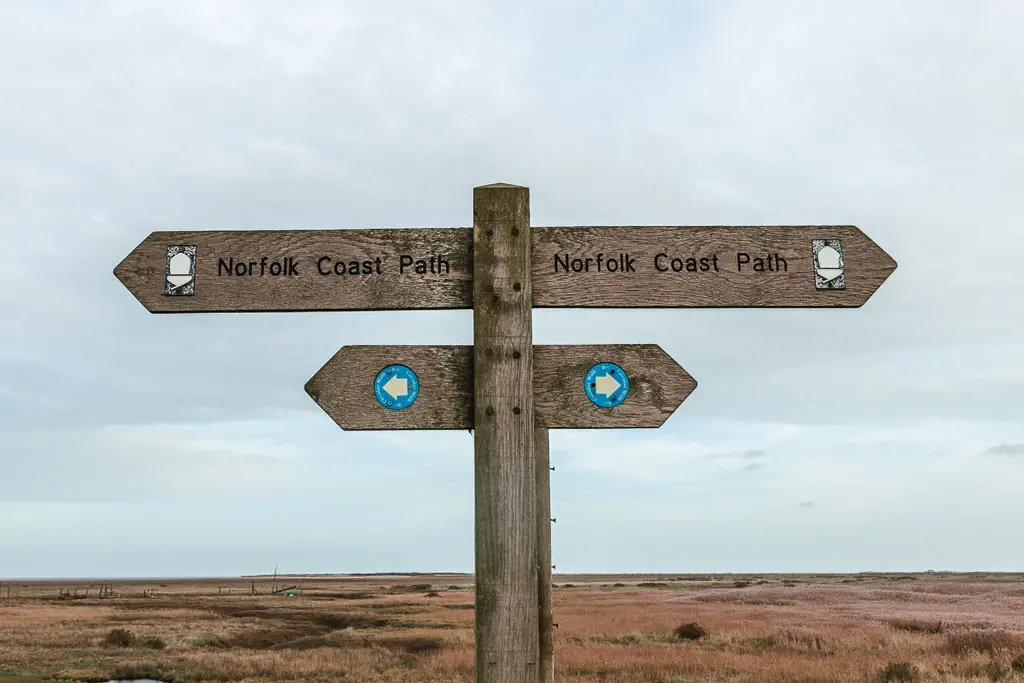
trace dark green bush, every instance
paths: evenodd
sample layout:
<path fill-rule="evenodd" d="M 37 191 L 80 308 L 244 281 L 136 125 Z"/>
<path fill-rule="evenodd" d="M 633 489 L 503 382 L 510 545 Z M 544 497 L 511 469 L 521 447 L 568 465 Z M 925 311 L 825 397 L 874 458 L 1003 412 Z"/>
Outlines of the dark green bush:
<path fill-rule="evenodd" d="M 911 632 L 931 634 L 940 634 L 943 630 L 943 625 L 941 621 L 928 621 L 912 619 L 893 619 L 888 622 L 889 626 L 897 630 L 901 630 Z"/>
<path fill-rule="evenodd" d="M 157 650 L 161 650 L 166 647 L 166 643 L 162 638 L 154 636 L 149 636 L 142 639 L 140 644 L 146 648 Z"/>
<path fill-rule="evenodd" d="M 105 638 L 104 643 L 109 646 L 114 647 L 120 647 L 125 648 L 134 646 L 137 640 L 135 634 L 127 630 L 119 628 L 115 628 L 110 631 Z"/>
<path fill-rule="evenodd" d="M 909 663 L 902 662 L 898 663 L 890 663 L 878 674 L 877 679 L 879 682 L 912 683 L 918 680 L 919 674 L 918 669 Z"/>
<path fill-rule="evenodd" d="M 984 667 L 985 674 L 990 681 L 996 682 L 1000 681 L 1011 673 L 1011 669 L 1007 667 L 1000 662 L 996 661 L 991 661 Z"/>
<path fill-rule="evenodd" d="M 709 635 L 707 630 L 698 624 L 693 622 L 682 624 L 672 631 L 675 638 L 679 640 L 689 640 L 693 641 L 701 639 Z"/>

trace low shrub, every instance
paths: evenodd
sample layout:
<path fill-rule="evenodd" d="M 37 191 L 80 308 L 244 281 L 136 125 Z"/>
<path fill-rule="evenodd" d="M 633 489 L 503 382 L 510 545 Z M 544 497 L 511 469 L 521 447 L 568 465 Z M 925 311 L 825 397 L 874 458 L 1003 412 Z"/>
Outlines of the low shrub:
<path fill-rule="evenodd" d="M 947 634 L 942 649 L 945 654 L 956 656 L 962 656 L 977 652 L 992 655 L 1016 645 L 1018 641 L 1011 634 L 997 630 L 983 630 L 952 633 Z"/>
<path fill-rule="evenodd" d="M 779 640 L 775 635 L 766 635 L 764 636 L 758 636 L 747 639 L 746 645 L 755 650 L 760 652 L 772 650 L 776 648 L 780 645 Z"/>
<path fill-rule="evenodd" d="M 932 634 L 940 634 L 943 630 L 943 625 L 941 621 L 931 621 L 907 619 L 893 619 L 888 622 L 889 626 L 897 630 L 901 630 L 910 632 Z"/>
<path fill-rule="evenodd" d="M 121 666 L 110 672 L 109 676 L 112 680 L 121 681 L 139 681 L 146 680 L 161 681 L 167 683 L 174 683 L 175 679 L 175 675 L 171 672 L 163 669 L 157 666 L 143 664 L 141 665 L 133 665 Z"/>
<path fill-rule="evenodd" d="M 1013 671 L 1020 673 L 1024 673 L 1024 650 L 1011 660 L 1010 665 Z"/>
<path fill-rule="evenodd" d="M 166 643 L 162 638 L 155 636 L 150 636 L 143 638 L 140 642 L 141 646 L 147 648 L 157 650 L 162 650 L 166 647 Z"/>
<path fill-rule="evenodd" d="M 1011 669 L 1002 664 L 1001 662 L 992 660 L 985 667 L 984 672 L 987 678 L 991 681 L 996 682 L 1000 681 L 1011 673 Z"/>
<path fill-rule="evenodd" d="M 105 637 L 104 642 L 107 646 L 125 648 L 135 646 L 137 639 L 135 634 L 125 629 L 115 628 L 110 631 Z"/>
<path fill-rule="evenodd" d="M 446 642 L 439 638 L 420 636 L 402 636 L 383 639 L 374 642 L 390 649 L 399 650 L 407 654 L 420 654 L 438 651 L 442 649 L 446 646 Z"/>
<path fill-rule="evenodd" d="M 876 680 L 885 683 L 893 682 L 900 683 L 912 683 L 918 680 L 919 674 L 918 669 L 909 663 L 901 662 L 891 662 L 878 675 Z"/>
<path fill-rule="evenodd" d="M 691 622 L 682 624 L 672 631 L 675 638 L 679 640 L 688 640 L 693 641 L 701 639 L 709 635 L 707 630 L 703 627 L 696 623 Z"/>

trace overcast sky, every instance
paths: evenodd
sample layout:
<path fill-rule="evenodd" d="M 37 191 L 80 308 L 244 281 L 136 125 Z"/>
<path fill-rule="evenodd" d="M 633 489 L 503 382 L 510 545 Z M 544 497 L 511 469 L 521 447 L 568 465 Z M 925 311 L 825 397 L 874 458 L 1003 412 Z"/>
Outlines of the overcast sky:
<path fill-rule="evenodd" d="M 473 566 L 473 438 L 465 432 L 343 432 L 303 392 L 303 384 L 345 344 L 470 344 L 472 312 L 150 315 L 112 275 L 112 268 L 153 230 L 471 226 L 472 187 L 498 181 L 530 186 L 534 225 L 855 224 L 894 257 L 900 267 L 862 309 L 535 311 L 535 343 L 658 343 L 698 380 L 700 386 L 660 430 L 552 432 L 553 557 L 559 571 L 1024 570 L 1024 305 L 1021 301 L 1024 158 L 1024 2 L 681 2 L 470 2 L 202 0 L 18 1 L 0 1 L 0 465 L 0 577 L 206 575 L 282 572 L 471 571 Z"/>

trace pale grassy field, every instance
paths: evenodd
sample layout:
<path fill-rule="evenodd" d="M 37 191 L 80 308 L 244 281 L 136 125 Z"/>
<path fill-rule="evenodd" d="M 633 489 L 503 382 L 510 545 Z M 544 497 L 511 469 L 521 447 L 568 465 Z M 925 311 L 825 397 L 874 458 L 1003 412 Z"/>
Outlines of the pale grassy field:
<path fill-rule="evenodd" d="M 554 597 L 556 679 L 575 683 L 721 681 L 1024 681 L 1024 575 L 921 575 L 787 576 L 671 576 L 659 577 L 557 576 Z M 269 579 L 256 581 L 260 595 L 250 596 L 250 580 L 114 582 L 116 597 L 99 599 L 94 582 L 15 583 L 8 601 L 6 587 L 0 588 L 0 681 L 27 680 L 105 681 L 109 678 L 151 677 L 166 681 L 473 681 L 472 578 L 463 576 L 278 578 L 278 586 L 300 584 L 301 597 L 269 596 Z M 673 630 L 692 621 L 708 632 L 696 640 L 678 639 Z M 110 642 L 113 629 L 127 630 L 124 642 Z M 61 590 L 71 590 L 71 598 L 59 598 Z"/>

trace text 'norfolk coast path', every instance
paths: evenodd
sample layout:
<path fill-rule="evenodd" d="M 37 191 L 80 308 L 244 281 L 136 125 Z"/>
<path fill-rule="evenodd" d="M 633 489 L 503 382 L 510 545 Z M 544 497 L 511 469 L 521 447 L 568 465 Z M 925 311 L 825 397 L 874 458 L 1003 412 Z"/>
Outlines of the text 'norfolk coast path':
<path fill-rule="evenodd" d="M 893 259 L 855 226 L 647 226 L 639 227 L 531 227 L 532 306 L 537 308 L 790 307 L 858 307 L 863 305 L 897 267 Z M 385 228 L 341 230 L 153 232 L 116 267 L 115 275 L 149 311 L 156 313 L 260 312 L 422 309 L 464 309 L 473 307 L 473 228 Z"/>

